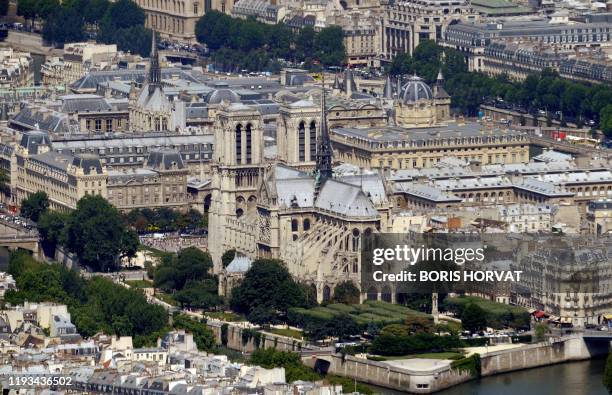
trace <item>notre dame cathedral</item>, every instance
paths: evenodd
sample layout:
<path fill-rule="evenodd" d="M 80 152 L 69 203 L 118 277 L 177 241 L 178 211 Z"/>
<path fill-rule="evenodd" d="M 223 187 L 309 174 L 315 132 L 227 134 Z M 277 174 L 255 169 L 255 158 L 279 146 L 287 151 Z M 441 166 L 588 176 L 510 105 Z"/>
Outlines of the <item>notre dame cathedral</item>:
<path fill-rule="evenodd" d="M 220 108 L 215 121 L 215 144 L 212 168 L 212 198 L 209 216 L 209 246 L 217 274 L 222 271 L 221 256 L 226 250 L 235 249 L 239 255 L 249 260 L 263 257 L 283 260 L 296 279 L 309 285 L 316 291 L 317 301 L 330 300 L 337 284 L 349 279 L 360 285 L 360 241 L 363 234 L 389 230 L 392 201 L 389 188 L 380 174 L 365 174 L 342 176 L 333 174 L 333 152 L 327 127 L 325 94 L 318 108 L 312 101 L 304 100 L 281 104 L 277 135 L 278 149 L 278 161 L 265 161 L 263 153 L 263 123 L 258 110 L 239 103 L 227 103 Z M 221 286 L 222 292 L 229 292 L 229 287 Z"/>

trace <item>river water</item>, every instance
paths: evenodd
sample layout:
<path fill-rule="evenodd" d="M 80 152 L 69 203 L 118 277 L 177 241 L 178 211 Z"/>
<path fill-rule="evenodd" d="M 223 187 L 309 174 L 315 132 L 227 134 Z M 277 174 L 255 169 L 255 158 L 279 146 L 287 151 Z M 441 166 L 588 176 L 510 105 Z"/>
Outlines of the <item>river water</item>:
<path fill-rule="evenodd" d="M 468 382 L 437 393 L 437 395 L 609 395 L 602 383 L 603 372 L 605 365 L 605 359 L 595 359 L 593 360 L 560 364 L 492 376 Z M 375 392 L 387 395 L 398 395 L 403 393 L 374 386 Z"/>

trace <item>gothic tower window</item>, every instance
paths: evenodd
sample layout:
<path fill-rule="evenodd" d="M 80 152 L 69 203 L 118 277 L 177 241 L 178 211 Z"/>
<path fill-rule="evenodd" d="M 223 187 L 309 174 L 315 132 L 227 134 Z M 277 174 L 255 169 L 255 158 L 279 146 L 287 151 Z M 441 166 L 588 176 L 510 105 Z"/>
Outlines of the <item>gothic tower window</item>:
<path fill-rule="evenodd" d="M 307 217 L 305 220 L 304 218 L 303 225 L 303 229 L 304 231 L 308 231 L 310 228 L 310 221 Z"/>
<path fill-rule="evenodd" d="M 298 160 L 301 161 L 305 161 L 305 125 L 304 121 L 301 121 L 299 125 L 298 132 L 298 147 L 299 155 Z"/>
<path fill-rule="evenodd" d="M 358 229 L 354 229 L 352 233 L 352 251 L 358 251 L 359 245 L 359 243 L 360 233 Z"/>
<path fill-rule="evenodd" d="M 310 159 L 311 161 L 315 159 L 316 157 L 316 126 L 315 121 L 311 121 L 310 126 L 309 146 L 310 152 Z"/>
<path fill-rule="evenodd" d="M 252 145 L 251 130 L 252 126 L 249 122 L 246 126 L 246 163 L 248 164 L 252 163 Z"/>
<path fill-rule="evenodd" d="M 241 165 L 242 161 L 242 126 L 243 125 L 239 124 L 236 126 L 235 135 L 235 145 L 236 163 Z"/>
<path fill-rule="evenodd" d="M 295 219 L 294 218 L 291 222 L 291 226 L 292 232 L 294 232 L 298 231 L 298 221 Z"/>

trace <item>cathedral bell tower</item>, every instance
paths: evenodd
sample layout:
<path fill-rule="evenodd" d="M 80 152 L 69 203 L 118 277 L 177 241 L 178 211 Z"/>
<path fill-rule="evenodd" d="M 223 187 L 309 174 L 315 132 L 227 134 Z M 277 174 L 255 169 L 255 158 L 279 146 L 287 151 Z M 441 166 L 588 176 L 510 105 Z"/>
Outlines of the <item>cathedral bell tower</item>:
<path fill-rule="evenodd" d="M 221 256 L 229 247 L 225 240 L 230 237 L 233 227 L 240 226 L 237 222 L 247 222 L 256 214 L 257 196 L 257 190 L 263 171 L 263 125 L 260 113 L 255 109 L 240 103 L 234 103 L 221 107 L 216 117 L 214 126 L 215 142 L 212 165 L 211 198 L 211 207 L 209 212 L 210 234 L 209 246 L 216 273 L 221 269 Z M 251 251 L 240 251 L 246 253 Z"/>
<path fill-rule="evenodd" d="M 306 100 L 301 100 L 296 102 L 282 105 L 279 110 L 279 115 L 277 139 L 278 155 L 280 160 L 286 164 L 304 171 L 312 172 L 315 166 L 317 146 L 317 137 L 320 127 L 320 114 L 317 107 L 313 102 Z"/>

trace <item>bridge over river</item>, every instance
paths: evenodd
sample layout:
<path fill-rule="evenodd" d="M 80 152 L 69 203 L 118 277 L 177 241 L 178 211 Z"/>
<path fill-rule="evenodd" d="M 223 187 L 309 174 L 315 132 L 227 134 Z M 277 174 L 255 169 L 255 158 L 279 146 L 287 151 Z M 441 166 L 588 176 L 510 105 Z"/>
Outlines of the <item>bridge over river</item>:
<path fill-rule="evenodd" d="M 24 249 L 32 252 L 34 258 L 41 259 L 43 256 L 40 246 L 38 230 L 33 229 L 29 230 L 11 221 L 0 219 L 0 247 L 5 247 L 12 251 L 19 249 Z"/>

